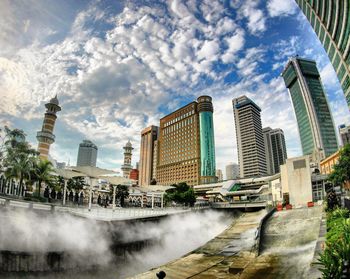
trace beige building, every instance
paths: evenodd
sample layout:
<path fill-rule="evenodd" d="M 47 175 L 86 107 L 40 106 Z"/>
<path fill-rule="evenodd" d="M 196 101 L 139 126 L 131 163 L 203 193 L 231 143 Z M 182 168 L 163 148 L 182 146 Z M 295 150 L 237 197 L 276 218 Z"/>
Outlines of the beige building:
<path fill-rule="evenodd" d="M 216 171 L 216 175 L 219 183 L 220 182 L 223 181 L 223 173 L 221 169 L 217 169 Z"/>
<path fill-rule="evenodd" d="M 189 185 L 198 185 L 200 182 L 200 161 L 199 116 L 197 112 L 197 102 L 191 102 L 191 103 L 160 119 L 159 135 L 158 140 L 158 153 L 157 172 L 156 176 L 157 184 L 168 185 L 181 182 L 185 182 Z"/>
<path fill-rule="evenodd" d="M 154 168 L 153 164 L 154 160 L 155 142 L 158 136 L 158 127 L 153 125 L 146 128 L 141 131 L 141 141 L 140 154 L 139 177 L 139 185 L 142 186 L 150 185 L 150 183 L 153 177 L 153 172 Z"/>
<path fill-rule="evenodd" d="M 296 207 L 302 206 L 306 206 L 308 202 L 313 201 L 312 184 L 311 178 L 310 157 L 309 155 L 304 156 L 287 159 L 285 164 L 280 166 L 281 172 L 281 178 L 282 190 L 283 194 L 289 193 L 289 203 Z"/>

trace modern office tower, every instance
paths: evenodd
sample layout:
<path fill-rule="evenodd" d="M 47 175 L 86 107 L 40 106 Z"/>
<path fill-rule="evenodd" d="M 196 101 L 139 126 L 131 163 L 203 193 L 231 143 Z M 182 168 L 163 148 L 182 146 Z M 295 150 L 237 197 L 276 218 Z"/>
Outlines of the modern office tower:
<path fill-rule="evenodd" d="M 202 96 L 197 99 L 199 102 L 193 102 L 160 119 L 159 137 L 156 143 L 158 148 L 156 179 L 158 184 L 165 185 L 170 185 L 176 183 L 185 182 L 190 186 L 216 181 L 215 170 L 215 157 L 213 133 L 212 113 L 213 109 L 210 96 Z M 202 147 L 206 152 L 201 152 Z M 200 123 L 201 119 L 204 122 Z"/>
<path fill-rule="evenodd" d="M 343 124 L 339 126 L 339 132 L 342 143 L 343 146 L 347 144 L 350 144 L 350 125 L 346 126 L 347 125 Z"/>
<path fill-rule="evenodd" d="M 326 1 L 316 0 L 312 1 L 308 0 L 295 0 L 307 18 L 327 53 L 340 82 L 349 107 L 350 107 L 350 0 L 333 0 Z"/>
<path fill-rule="evenodd" d="M 140 162 L 139 181 L 139 185 L 142 186 L 150 185 L 153 175 L 153 170 L 154 142 L 158 137 L 158 126 L 151 126 L 146 128 L 141 131 L 141 137 L 140 158 Z"/>
<path fill-rule="evenodd" d="M 237 179 L 239 176 L 239 165 L 235 163 L 228 163 L 230 164 L 226 165 L 226 180 L 230 180 Z"/>
<path fill-rule="evenodd" d="M 261 109 L 252 100 L 245 96 L 241 96 L 232 100 L 235 124 L 237 144 L 238 154 L 238 159 L 240 171 L 240 178 L 259 176 L 267 175 L 267 168 L 266 163 L 264 141 L 263 137 L 261 119 L 260 115 Z"/>
<path fill-rule="evenodd" d="M 124 150 L 124 163 L 121 167 L 121 169 L 123 172 L 123 177 L 125 178 L 129 178 L 130 176 L 130 172 L 132 169 L 131 160 L 132 162 L 132 150 L 134 149 L 131 144 L 130 139 L 123 148 Z"/>
<path fill-rule="evenodd" d="M 302 148 L 303 155 L 313 154 L 316 152 L 320 152 L 322 156 L 326 157 L 337 151 L 338 147 L 332 116 L 328 104 L 315 61 L 295 57 L 289 60 L 285 68 L 282 73 L 282 76 L 290 94 L 296 116 Z"/>
<path fill-rule="evenodd" d="M 218 182 L 223 181 L 223 173 L 221 169 L 217 169 L 216 171 L 216 175 Z"/>
<path fill-rule="evenodd" d="M 282 129 L 271 129 L 270 126 L 262 129 L 263 133 L 266 157 L 267 169 L 267 173 L 272 175 L 280 172 L 280 165 L 284 164 L 287 158 L 287 154 L 285 141 L 284 134 Z"/>
<path fill-rule="evenodd" d="M 55 122 L 57 118 L 57 117 L 56 113 L 61 110 L 58 100 L 56 95 L 55 97 L 51 99 L 49 103 L 45 104 L 46 109 L 47 109 L 45 114 L 41 131 L 38 131 L 36 137 L 38 141 L 38 149 L 40 158 L 44 159 L 48 159 L 50 146 L 55 140 L 55 136 L 53 133 Z"/>
<path fill-rule="evenodd" d="M 79 147 L 77 161 L 77 166 L 91 166 L 96 167 L 97 153 L 98 149 L 96 145 L 89 140 L 83 140 L 83 142 L 79 144 Z"/>
<path fill-rule="evenodd" d="M 216 174 L 215 167 L 216 169 L 215 158 L 215 148 L 214 135 L 213 116 L 213 112 L 212 97 L 204 95 L 197 98 L 197 104 L 198 102 L 197 109 L 199 115 L 200 133 L 199 131 L 200 137 L 201 173 L 200 172 L 201 179 L 201 183 L 205 184 L 207 183 L 211 183 L 216 181 Z"/>

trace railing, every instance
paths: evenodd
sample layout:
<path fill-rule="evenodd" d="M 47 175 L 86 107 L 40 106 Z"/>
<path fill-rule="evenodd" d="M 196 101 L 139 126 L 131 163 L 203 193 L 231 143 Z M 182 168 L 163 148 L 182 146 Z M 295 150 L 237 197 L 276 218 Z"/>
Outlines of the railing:
<path fill-rule="evenodd" d="M 9 198 L 1 197 L 0 200 L 0 205 L 14 208 L 31 209 L 44 211 L 59 212 L 66 212 L 76 216 L 99 220 L 109 221 L 118 220 L 143 219 L 145 218 L 158 217 L 188 212 L 201 210 L 211 208 L 207 205 L 203 206 L 187 207 L 182 207 L 150 208 L 120 208 L 118 207 L 114 209 L 109 208 L 95 207 L 91 208 L 91 210 L 85 207 L 73 207 L 50 204 L 51 203 L 41 203 L 24 201 L 18 200 L 14 200 Z"/>
<path fill-rule="evenodd" d="M 239 201 L 235 202 L 217 202 L 211 203 L 211 207 L 214 208 L 243 208 L 262 207 L 266 207 L 267 205 L 267 201 Z"/>

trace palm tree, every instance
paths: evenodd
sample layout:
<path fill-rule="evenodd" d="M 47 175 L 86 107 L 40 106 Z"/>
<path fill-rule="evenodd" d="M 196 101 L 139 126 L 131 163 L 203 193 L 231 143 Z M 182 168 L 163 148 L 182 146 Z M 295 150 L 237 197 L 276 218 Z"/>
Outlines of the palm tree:
<path fill-rule="evenodd" d="M 34 172 L 36 182 L 37 180 L 38 190 L 38 196 L 40 196 L 41 186 L 43 182 L 47 184 L 51 184 L 53 179 L 52 173 L 54 171 L 52 163 L 50 161 L 46 160 L 39 159 L 34 166 Z"/>
<path fill-rule="evenodd" d="M 4 159 L 4 164 L 6 167 L 5 171 L 5 175 L 7 179 L 11 178 L 15 178 L 19 179 L 19 193 L 23 192 L 23 186 L 24 180 L 29 180 L 31 177 L 32 170 L 35 164 L 36 156 L 36 151 L 30 148 L 29 144 L 26 142 L 18 142 L 15 144 L 15 148 L 11 147 L 7 147 L 6 152 L 6 156 Z"/>

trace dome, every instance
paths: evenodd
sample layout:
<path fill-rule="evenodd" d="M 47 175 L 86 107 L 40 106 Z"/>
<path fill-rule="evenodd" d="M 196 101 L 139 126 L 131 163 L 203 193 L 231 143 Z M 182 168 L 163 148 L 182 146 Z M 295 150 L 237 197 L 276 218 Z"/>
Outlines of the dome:
<path fill-rule="evenodd" d="M 130 140 L 126 143 L 126 147 L 132 147 L 132 145 L 130 141 Z"/>
<path fill-rule="evenodd" d="M 55 95 L 55 97 L 50 100 L 50 103 L 53 104 L 57 105 L 58 107 L 59 103 L 59 102 L 57 98 L 57 95 Z"/>

